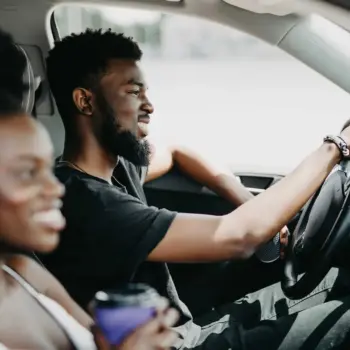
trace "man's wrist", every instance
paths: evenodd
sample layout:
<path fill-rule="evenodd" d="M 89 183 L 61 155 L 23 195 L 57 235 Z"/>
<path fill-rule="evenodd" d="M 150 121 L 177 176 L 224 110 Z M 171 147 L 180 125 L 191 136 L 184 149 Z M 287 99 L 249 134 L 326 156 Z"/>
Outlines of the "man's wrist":
<path fill-rule="evenodd" d="M 341 153 L 342 159 L 344 158 L 348 158 L 350 153 L 349 149 L 348 144 L 341 136 L 328 135 L 324 138 L 324 142 L 327 143 L 331 143 L 337 146 L 337 147 Z"/>
<path fill-rule="evenodd" d="M 334 162 L 334 165 L 340 162 L 342 158 L 342 153 L 341 151 L 335 144 L 326 142 L 322 144 L 321 149 L 321 150 L 323 153 L 331 158 L 330 160 Z"/>

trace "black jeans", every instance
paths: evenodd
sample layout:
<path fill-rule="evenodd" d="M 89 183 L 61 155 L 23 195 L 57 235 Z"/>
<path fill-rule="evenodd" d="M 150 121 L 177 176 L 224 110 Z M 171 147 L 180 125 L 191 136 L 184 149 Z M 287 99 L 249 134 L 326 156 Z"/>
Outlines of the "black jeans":
<path fill-rule="evenodd" d="M 312 293 L 302 300 L 288 300 L 284 295 L 279 284 L 275 284 L 247 296 L 233 303 L 215 308 L 209 313 L 195 320 L 193 324 L 188 324 L 189 331 L 184 341 L 179 342 L 176 349 L 221 350 L 303 350 L 350 349 L 350 278 L 348 273 L 333 268 L 321 283 Z"/>

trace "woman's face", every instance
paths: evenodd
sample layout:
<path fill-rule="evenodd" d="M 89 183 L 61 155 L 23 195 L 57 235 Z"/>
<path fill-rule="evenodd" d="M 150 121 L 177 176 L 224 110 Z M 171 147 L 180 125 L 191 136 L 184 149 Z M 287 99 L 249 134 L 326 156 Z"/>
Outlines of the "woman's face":
<path fill-rule="evenodd" d="M 63 229 L 65 221 L 60 211 L 61 203 L 60 199 L 64 193 L 64 188 L 52 174 L 53 148 L 49 135 L 44 127 L 28 115 L 18 115 L 0 119 L 0 240 L 11 246 L 42 252 L 48 252 L 54 249 L 59 241 L 59 231 Z"/>

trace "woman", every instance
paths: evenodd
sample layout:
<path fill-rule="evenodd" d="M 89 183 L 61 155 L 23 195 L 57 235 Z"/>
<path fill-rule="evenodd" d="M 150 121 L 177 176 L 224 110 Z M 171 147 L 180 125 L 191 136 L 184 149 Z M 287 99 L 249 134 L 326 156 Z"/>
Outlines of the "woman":
<path fill-rule="evenodd" d="M 27 251 L 49 252 L 54 249 L 59 241 L 59 231 L 66 225 L 60 211 L 61 197 L 64 193 L 64 188 L 56 179 L 51 171 L 53 164 L 53 148 L 49 135 L 43 126 L 21 110 L 20 100 L 24 87 L 20 79 L 25 65 L 9 36 L 0 31 L 0 45 L 1 59 L 12 62 L 5 72 L 0 70 L 0 290 L 0 342 L 3 347 L 10 349 L 81 349 L 85 350 L 110 348 L 99 331 L 94 332 L 95 338 L 90 331 L 93 321 L 69 296 L 57 280 L 48 272 L 32 260 L 22 255 L 16 254 L 8 247 L 14 247 Z M 163 305 L 154 319 L 127 338 L 120 348 L 122 350 L 145 350 L 168 349 L 178 337 L 169 328 L 177 321 L 177 312 Z"/>
<path fill-rule="evenodd" d="M 88 330 L 93 322 L 86 313 L 78 307 L 55 278 L 32 260 L 23 256 L 10 253 L 9 245 L 26 250 L 34 250 L 48 252 L 55 248 L 59 240 L 59 232 L 63 227 L 65 222 L 60 212 L 60 198 L 64 193 L 63 187 L 51 173 L 53 149 L 49 136 L 45 128 L 18 108 L 18 101 L 0 90 L 0 235 L 1 239 L 0 252 L 1 267 L 0 274 L 0 286 L 1 312 L 4 317 L 0 317 L 0 341 L 11 349 L 71 349 L 73 344 L 77 349 L 93 349 L 92 336 Z M 128 339 L 121 349 L 159 349 L 168 348 L 177 337 L 165 330 L 176 322 L 176 313 L 172 310 L 164 311 L 164 306 L 158 317 Z M 103 341 L 98 337 L 98 343 L 101 349 Z M 69 313 L 80 323 L 76 322 Z"/>

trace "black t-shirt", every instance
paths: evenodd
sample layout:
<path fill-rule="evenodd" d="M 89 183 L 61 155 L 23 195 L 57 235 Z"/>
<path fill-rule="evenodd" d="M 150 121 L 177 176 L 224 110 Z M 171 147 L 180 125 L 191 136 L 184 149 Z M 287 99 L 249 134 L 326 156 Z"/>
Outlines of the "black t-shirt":
<path fill-rule="evenodd" d="M 82 307 L 86 308 L 96 292 L 102 289 L 114 288 L 125 282 L 142 282 L 153 286 L 162 295 L 168 298 L 171 302 L 181 313 L 181 325 L 192 318 L 188 309 L 180 300 L 166 263 L 146 262 L 148 255 L 164 237 L 176 214 L 165 209 L 159 209 L 147 206 L 142 184 L 146 173 L 144 168 L 139 168 L 121 158 L 115 170 L 114 176 L 118 181 L 113 185 L 99 178 L 84 173 L 62 164 L 56 167 L 56 175 L 66 187 L 62 211 L 67 221 L 67 226 L 61 234 L 61 240 L 57 249 L 52 254 L 39 256 L 44 264 L 58 279 L 64 286 L 70 294 Z"/>

